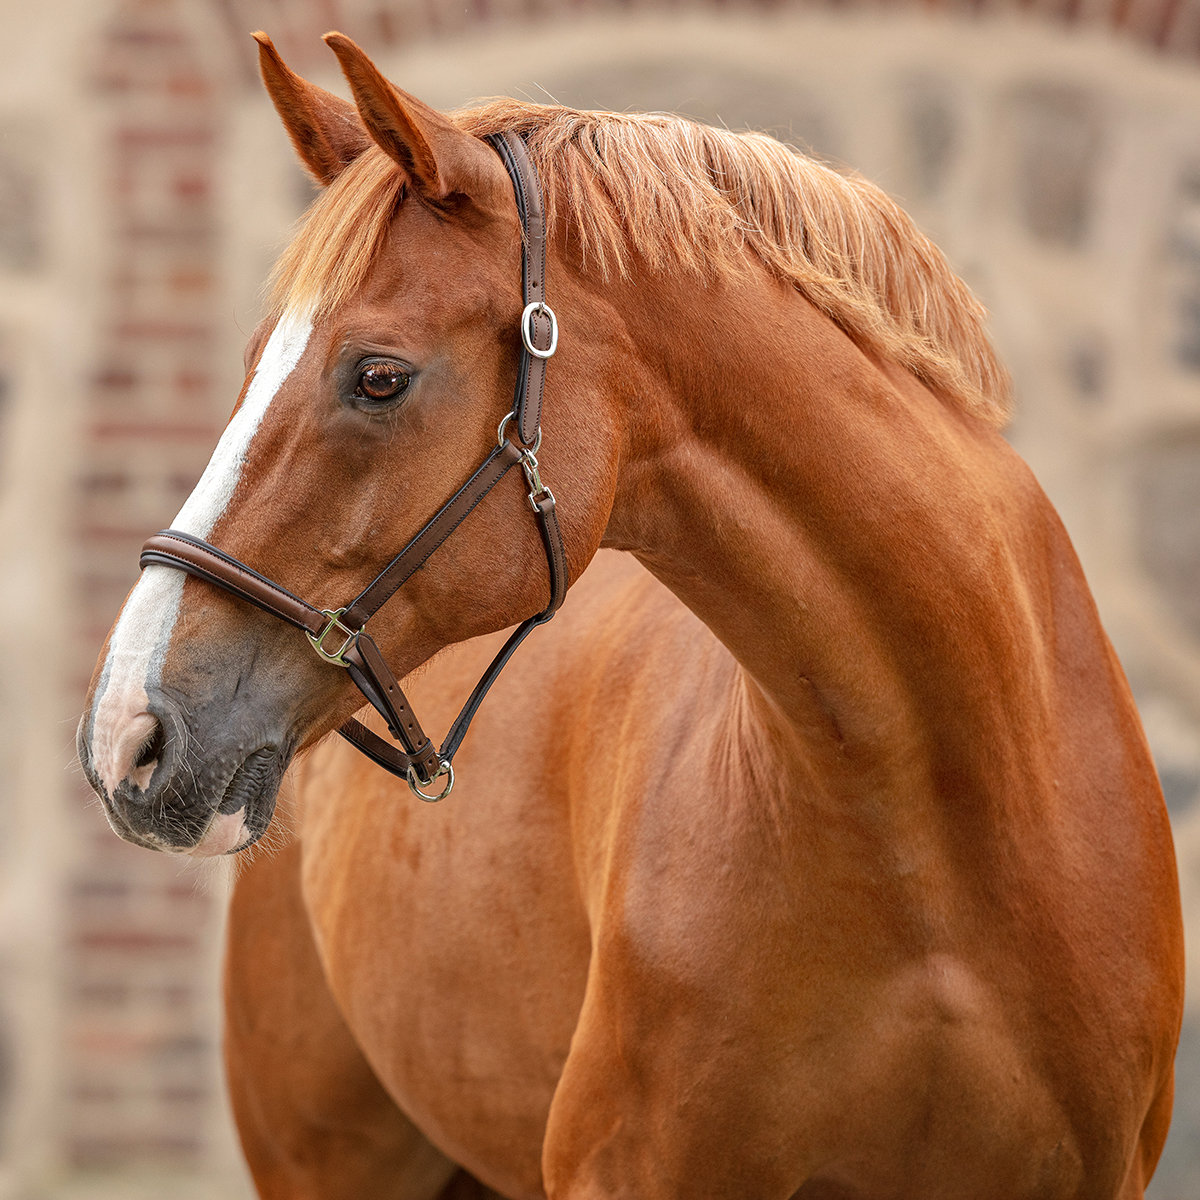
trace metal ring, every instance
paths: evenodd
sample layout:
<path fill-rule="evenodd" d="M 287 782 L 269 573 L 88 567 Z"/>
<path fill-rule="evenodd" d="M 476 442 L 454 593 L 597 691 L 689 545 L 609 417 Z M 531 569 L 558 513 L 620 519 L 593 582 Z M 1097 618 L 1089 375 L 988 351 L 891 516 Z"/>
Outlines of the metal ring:
<path fill-rule="evenodd" d="M 427 803 L 434 803 L 440 801 L 449 795 L 454 785 L 454 773 L 452 765 L 447 762 L 440 762 L 438 771 L 430 782 L 433 783 L 443 775 L 447 777 L 446 785 L 438 795 L 429 795 L 420 790 L 419 781 L 415 775 L 415 769 L 413 765 L 409 766 L 407 772 L 407 781 L 411 791 L 417 796 Z"/>
<path fill-rule="evenodd" d="M 498 427 L 498 445 L 503 447 L 505 440 L 505 430 L 508 422 L 514 418 L 515 412 L 509 412 L 503 418 Z M 542 429 L 539 425 L 533 446 L 529 448 L 529 452 L 536 455 L 542 441 Z"/>
<path fill-rule="evenodd" d="M 558 342 L 558 323 L 553 310 L 542 301 L 533 301 L 526 306 L 521 317 L 521 333 L 524 346 L 529 353 L 541 359 L 547 359 L 555 354 Z M 533 332 L 532 321 L 535 314 L 545 314 L 550 318 L 551 338 L 549 349 L 541 350 L 534 345 L 532 339 Z"/>

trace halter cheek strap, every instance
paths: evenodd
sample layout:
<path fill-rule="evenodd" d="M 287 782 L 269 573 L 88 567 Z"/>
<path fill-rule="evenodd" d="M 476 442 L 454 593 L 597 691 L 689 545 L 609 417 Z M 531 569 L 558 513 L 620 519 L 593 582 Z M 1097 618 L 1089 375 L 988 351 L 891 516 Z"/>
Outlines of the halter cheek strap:
<path fill-rule="evenodd" d="M 405 778 L 420 798 L 436 802 L 450 793 L 454 780 L 452 761 L 481 702 L 518 646 L 536 626 L 550 620 L 561 604 L 568 588 L 568 570 L 553 494 L 541 479 L 536 453 L 541 443 L 541 413 L 546 363 L 558 345 L 557 319 L 543 298 L 546 253 L 544 208 L 536 172 L 523 141 L 514 132 L 489 136 L 512 181 L 523 232 L 521 345 L 513 409 L 500 423 L 496 448 L 448 501 L 355 599 L 341 609 L 321 611 L 207 542 L 177 530 L 163 530 L 146 540 L 139 565 L 161 565 L 178 569 L 213 584 L 305 632 L 317 653 L 327 662 L 344 667 L 367 701 L 382 715 L 397 747 L 350 718 L 339 733 L 385 770 Z M 529 487 L 528 496 L 544 546 L 551 581 L 547 608 L 521 622 L 485 671 L 438 749 L 425 734 L 394 675 L 364 625 L 426 561 L 513 467 L 521 465 Z M 444 776 L 445 782 L 437 795 L 421 791 Z M 505 435 L 512 420 L 517 442 Z"/>

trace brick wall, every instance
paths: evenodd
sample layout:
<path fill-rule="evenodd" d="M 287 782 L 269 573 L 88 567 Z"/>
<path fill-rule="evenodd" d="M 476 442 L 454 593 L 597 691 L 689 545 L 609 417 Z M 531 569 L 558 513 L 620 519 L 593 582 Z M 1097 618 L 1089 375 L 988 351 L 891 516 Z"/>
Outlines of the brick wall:
<path fill-rule="evenodd" d="M 178 0 L 127 0 L 116 6 L 89 63 L 91 87 L 108 120 L 98 188 L 105 199 L 105 253 L 97 294 L 96 359 L 87 387 L 77 504 L 76 645 L 70 689 L 81 698 L 103 639 L 136 575 L 138 551 L 147 533 L 168 523 L 199 478 L 231 400 L 215 393 L 211 363 L 218 350 L 219 232 L 214 206 L 214 175 L 221 131 L 221 109 Z M 114 837 L 79 778 L 79 854 L 68 885 L 66 999 L 66 1160 L 79 1169 L 140 1164 L 192 1170 L 205 1158 L 206 1112 L 218 1094 L 211 1009 L 214 919 L 219 900 L 176 860 L 137 850 Z"/>

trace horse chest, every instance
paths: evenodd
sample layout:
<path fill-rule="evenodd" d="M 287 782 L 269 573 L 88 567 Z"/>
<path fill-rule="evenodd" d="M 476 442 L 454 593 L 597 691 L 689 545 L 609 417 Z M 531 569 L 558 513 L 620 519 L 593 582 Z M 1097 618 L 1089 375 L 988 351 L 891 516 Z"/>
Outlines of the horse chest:
<path fill-rule="evenodd" d="M 504 821 L 504 797 L 443 808 L 414 807 L 405 799 L 378 795 L 353 781 L 311 803 L 305 818 L 304 895 L 332 990 L 355 1038 L 382 1083 L 423 1132 L 458 1161 L 506 1180 L 511 1195 L 536 1192 L 547 1112 L 569 1048 L 584 991 L 590 950 L 586 924 L 571 882 L 569 842 L 553 821 Z"/>

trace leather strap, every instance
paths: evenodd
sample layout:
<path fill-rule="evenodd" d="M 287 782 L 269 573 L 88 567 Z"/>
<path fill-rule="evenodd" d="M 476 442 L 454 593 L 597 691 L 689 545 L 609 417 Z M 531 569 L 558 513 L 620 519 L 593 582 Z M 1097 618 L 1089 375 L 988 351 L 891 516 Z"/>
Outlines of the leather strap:
<path fill-rule="evenodd" d="M 140 557 L 140 568 L 153 564 L 177 568 L 227 590 L 276 617 L 318 638 L 330 620 L 325 614 L 210 544 L 178 530 L 168 529 L 154 534 L 144 543 Z"/>
<path fill-rule="evenodd" d="M 508 439 L 496 448 L 461 488 L 346 609 L 343 619 L 348 628 L 360 629 L 454 531 L 507 472 L 521 461 L 521 453 Z"/>
<path fill-rule="evenodd" d="M 546 235 L 545 213 L 539 180 L 522 138 L 515 133 L 506 132 L 486 138 L 497 151 L 510 176 L 524 233 L 522 272 L 522 287 L 525 305 L 545 303 Z M 524 448 L 536 447 L 540 430 L 546 366 L 546 359 L 532 355 L 522 346 L 514 412 L 520 442 Z M 553 329 L 551 318 L 542 310 L 531 316 L 533 345 L 543 350 L 550 348 Z"/>
<path fill-rule="evenodd" d="M 211 545 L 180 531 L 163 530 L 149 538 L 142 548 L 140 568 L 158 564 L 178 569 L 222 588 L 318 639 L 330 624 L 330 617 Z M 405 747 L 408 760 L 430 765 L 437 753 L 419 725 L 403 693 L 370 635 L 358 630 L 342 649 L 343 661 L 359 689 L 386 720 L 391 731 Z M 343 636 L 335 628 L 333 634 Z"/>
<path fill-rule="evenodd" d="M 545 217 L 538 178 L 523 141 L 514 133 L 489 136 L 510 175 L 523 230 L 522 292 L 524 301 L 517 382 L 512 413 L 520 446 L 505 438 L 465 483 L 359 596 L 335 617 L 312 606 L 209 543 L 177 530 L 163 530 L 149 538 L 143 547 L 140 564 L 173 567 L 214 584 L 307 633 L 324 655 L 345 666 L 357 687 L 382 716 L 400 748 L 393 746 L 352 718 L 341 727 L 340 734 L 380 766 L 410 781 L 429 786 L 443 772 L 450 775 L 443 797 L 454 783 L 450 764 L 486 694 L 518 646 L 536 626 L 549 620 L 563 603 L 570 579 L 552 491 L 541 483 L 534 452 L 539 444 L 546 358 L 528 352 L 526 335 L 536 349 L 549 352 L 557 335 L 556 323 L 545 302 Z M 480 679 L 438 750 L 425 734 L 388 664 L 363 626 L 460 525 L 512 467 L 521 463 L 533 489 L 528 493 L 546 552 L 550 578 L 550 599 L 545 609 L 520 623 Z"/>
<path fill-rule="evenodd" d="M 549 503 L 535 508 L 547 553 L 551 576 L 551 597 L 546 609 L 521 623 L 510 636 L 484 672 L 447 734 L 438 753 L 441 763 L 449 764 L 457 751 L 482 701 L 517 648 L 534 628 L 552 618 L 565 597 L 568 584 L 566 564 L 552 498 Z M 383 768 L 403 778 L 415 761 L 411 753 L 403 753 L 352 718 L 340 728 L 341 735 Z M 428 778 L 422 778 L 421 783 L 433 782 Z"/>
<path fill-rule="evenodd" d="M 475 714 L 494 682 L 517 648 L 533 629 L 551 619 L 555 614 L 565 598 L 568 586 L 568 571 L 553 497 L 548 495 L 548 501 L 536 502 L 534 506 L 547 555 L 550 572 L 551 593 L 548 605 L 544 610 L 520 624 L 491 662 L 448 732 L 441 749 L 443 761 L 451 761 L 466 733 Z"/>
<path fill-rule="evenodd" d="M 412 767 L 423 783 L 430 783 L 437 776 L 441 764 L 437 748 L 424 732 L 399 684 L 373 639 L 364 631 L 359 631 L 343 658 L 351 678 L 388 724 L 389 732 L 402 744 L 405 774 Z"/>

